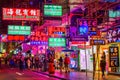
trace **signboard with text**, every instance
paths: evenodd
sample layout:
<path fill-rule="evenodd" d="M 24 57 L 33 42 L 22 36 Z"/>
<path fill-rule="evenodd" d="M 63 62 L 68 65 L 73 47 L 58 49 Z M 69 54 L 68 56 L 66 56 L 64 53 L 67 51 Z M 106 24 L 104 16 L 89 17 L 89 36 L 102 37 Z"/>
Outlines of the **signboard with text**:
<path fill-rule="evenodd" d="M 8 25 L 8 34 L 15 35 L 30 35 L 31 31 L 31 27 L 29 26 L 22 26 L 12 25 Z"/>
<path fill-rule="evenodd" d="M 109 57 L 110 63 L 110 67 L 119 67 L 119 50 L 117 46 L 113 46 L 109 47 Z"/>
<path fill-rule="evenodd" d="M 101 40 L 97 39 L 99 40 L 95 39 L 94 40 L 90 40 L 90 45 L 105 45 L 105 40 Z"/>
<path fill-rule="evenodd" d="M 71 41 L 88 41 L 88 35 L 89 29 L 89 25 L 95 25 L 92 23 L 88 22 L 83 19 L 77 19 L 77 26 L 70 26 L 69 31 L 70 42 Z"/>
<path fill-rule="evenodd" d="M 51 26 L 49 27 L 48 28 L 48 35 L 51 36 L 57 37 L 61 37 L 65 36 L 66 32 L 66 28 L 64 27 L 54 26 L 56 27 L 52 26 L 54 27 Z"/>
<path fill-rule="evenodd" d="M 32 31 L 30 37 L 30 44 L 33 45 L 48 45 L 48 36 L 45 30 L 46 29 L 40 29 L 36 31 Z"/>
<path fill-rule="evenodd" d="M 40 19 L 39 20 L 40 16 L 40 10 L 38 9 L 32 9 L 18 8 L 3 8 L 3 13 L 2 11 L 3 16 L 3 20 L 22 20 L 35 21 L 39 21 Z"/>
<path fill-rule="evenodd" d="M 37 43 L 42 42 L 48 42 L 48 36 L 45 30 L 46 29 L 40 29 L 36 31 L 32 31 L 30 37 L 30 41 L 35 42 L 39 42 Z"/>
<path fill-rule="evenodd" d="M 17 35 L 8 35 L 7 38 L 8 36 L 8 41 L 24 41 L 25 40 L 25 36 Z"/>
<path fill-rule="evenodd" d="M 100 0 L 103 2 L 117 2 L 117 0 Z"/>
<path fill-rule="evenodd" d="M 106 35 L 108 42 L 108 43 L 119 42 L 120 42 L 120 25 L 116 27 L 112 27 L 111 29 L 107 30 L 107 37 Z"/>
<path fill-rule="evenodd" d="M 78 19 L 78 23 L 79 25 L 83 25 L 83 24 L 88 26 L 88 35 L 92 36 L 93 35 L 97 35 L 97 20 L 95 19 L 89 19 L 85 18 L 87 19 Z"/>
<path fill-rule="evenodd" d="M 120 10 L 109 10 L 109 17 L 111 18 L 115 18 L 120 17 Z"/>
<path fill-rule="evenodd" d="M 64 38 L 49 38 L 48 42 L 49 40 L 49 45 L 48 43 L 49 47 L 65 47 L 66 45 L 66 39 Z"/>
<path fill-rule="evenodd" d="M 44 5 L 44 16 L 48 16 L 52 17 L 50 16 L 54 17 L 58 17 L 62 16 L 62 6 L 58 5 Z"/>

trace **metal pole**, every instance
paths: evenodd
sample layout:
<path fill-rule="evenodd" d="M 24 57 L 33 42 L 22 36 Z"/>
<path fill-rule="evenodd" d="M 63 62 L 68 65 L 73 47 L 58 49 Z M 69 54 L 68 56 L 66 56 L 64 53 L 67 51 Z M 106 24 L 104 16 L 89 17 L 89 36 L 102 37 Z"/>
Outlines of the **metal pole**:
<path fill-rule="evenodd" d="M 93 80 L 94 80 L 95 70 L 96 65 L 95 64 L 95 55 L 93 49 L 94 51 L 94 46 L 92 46 L 92 50 L 93 60 Z"/>
<path fill-rule="evenodd" d="M 85 57 L 86 69 L 86 80 L 87 80 L 87 59 L 86 48 L 86 42 L 84 42 L 85 50 Z"/>

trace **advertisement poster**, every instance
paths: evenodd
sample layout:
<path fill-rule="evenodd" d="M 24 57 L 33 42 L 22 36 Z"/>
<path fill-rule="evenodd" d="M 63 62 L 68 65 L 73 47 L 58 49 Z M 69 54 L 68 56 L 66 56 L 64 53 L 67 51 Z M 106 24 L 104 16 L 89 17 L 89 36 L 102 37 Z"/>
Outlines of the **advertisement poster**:
<path fill-rule="evenodd" d="M 119 67 L 119 51 L 117 46 L 113 47 L 115 46 L 111 46 L 110 48 L 109 46 L 109 52 L 110 60 L 109 58 L 110 62 L 110 67 Z"/>

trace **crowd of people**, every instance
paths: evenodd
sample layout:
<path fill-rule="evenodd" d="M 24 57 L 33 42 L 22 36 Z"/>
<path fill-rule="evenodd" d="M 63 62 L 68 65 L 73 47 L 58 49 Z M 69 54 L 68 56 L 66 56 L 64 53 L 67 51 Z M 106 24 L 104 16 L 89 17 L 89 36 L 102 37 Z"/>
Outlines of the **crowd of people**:
<path fill-rule="evenodd" d="M 70 59 L 68 55 L 65 56 L 65 58 L 60 57 L 57 61 L 57 64 L 53 56 L 51 55 L 48 57 L 45 56 L 40 58 L 40 57 L 35 55 L 33 58 L 33 56 L 29 56 L 28 58 L 28 56 L 26 57 L 21 54 L 17 54 L 19 55 L 14 55 L 10 58 L 4 58 L 4 61 L 7 66 L 8 64 L 10 68 L 19 68 L 20 71 L 22 71 L 26 69 L 30 69 L 31 71 L 31 69 L 44 71 L 48 71 L 50 73 L 54 73 L 57 68 L 58 70 L 59 68 L 60 72 L 64 72 L 62 71 L 65 70 L 65 72 L 69 72 L 70 70 L 69 69 Z M 0 60 L 0 66 L 1 64 L 2 60 L 1 62 Z"/>

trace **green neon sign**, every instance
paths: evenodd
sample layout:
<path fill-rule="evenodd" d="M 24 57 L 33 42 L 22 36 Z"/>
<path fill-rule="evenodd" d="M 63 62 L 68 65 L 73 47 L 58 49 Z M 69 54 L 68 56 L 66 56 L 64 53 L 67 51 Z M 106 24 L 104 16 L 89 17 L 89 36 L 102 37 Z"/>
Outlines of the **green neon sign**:
<path fill-rule="evenodd" d="M 20 26 L 12 25 L 8 25 L 8 34 L 15 35 L 30 35 L 31 31 L 31 27 L 29 26 Z"/>
<path fill-rule="evenodd" d="M 62 6 L 54 5 L 44 5 L 44 15 L 47 16 L 62 16 Z"/>
<path fill-rule="evenodd" d="M 49 38 L 49 46 L 52 47 L 65 47 L 66 45 L 66 39 L 64 38 Z"/>
<path fill-rule="evenodd" d="M 109 17 L 113 18 L 118 17 L 120 17 L 120 10 L 117 11 L 109 10 Z"/>

